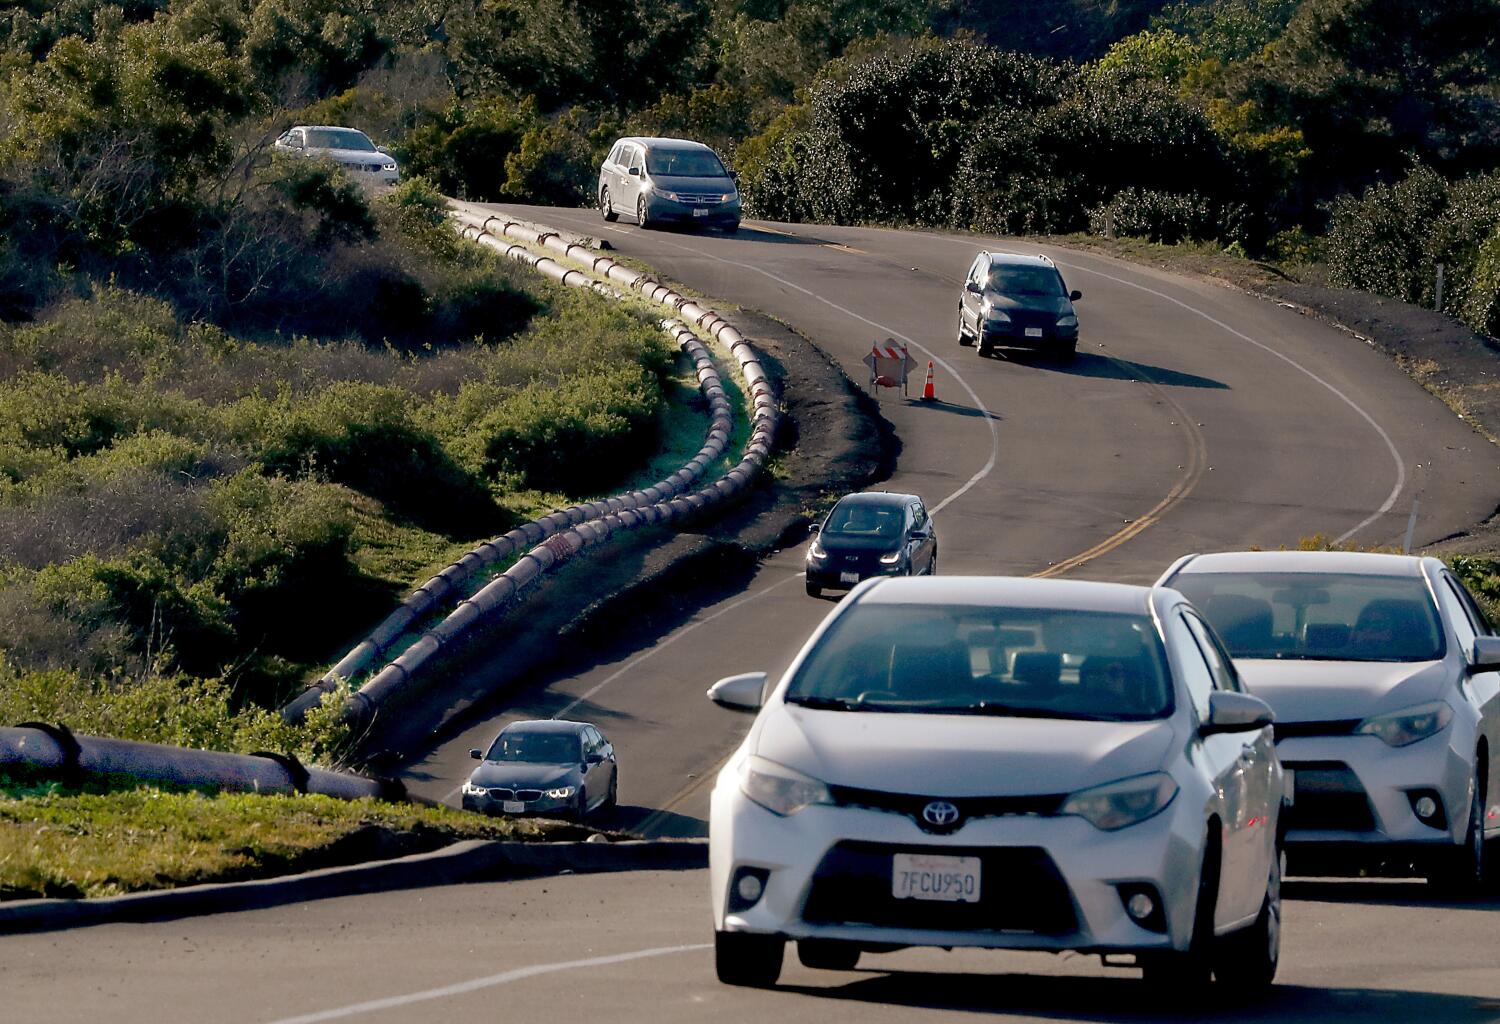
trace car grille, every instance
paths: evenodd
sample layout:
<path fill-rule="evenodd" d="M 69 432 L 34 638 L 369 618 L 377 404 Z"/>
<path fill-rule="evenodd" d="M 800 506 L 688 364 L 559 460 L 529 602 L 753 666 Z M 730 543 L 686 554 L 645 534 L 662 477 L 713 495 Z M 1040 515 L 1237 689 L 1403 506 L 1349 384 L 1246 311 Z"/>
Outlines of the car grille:
<path fill-rule="evenodd" d="M 696 205 L 715 205 L 721 203 L 720 194 L 679 193 L 677 193 L 679 202 Z"/>
<path fill-rule="evenodd" d="M 1287 812 L 1287 827 L 1293 829 L 1360 831 L 1374 831 L 1375 825 L 1367 794 L 1354 772 L 1345 763 L 1333 761 L 1321 762 L 1285 762 L 1283 766 L 1294 773 L 1294 802 Z"/>
<path fill-rule="evenodd" d="M 538 789 L 527 789 L 515 790 L 508 788 L 490 788 L 487 794 L 492 798 L 502 800 L 517 800 L 525 802 L 529 802 L 541 799 L 542 791 Z"/>
<path fill-rule="evenodd" d="M 1305 722 L 1277 722 L 1272 726 L 1277 740 L 1293 738 L 1345 735 L 1351 735 L 1360 723 L 1360 719 L 1317 721 Z"/>
<path fill-rule="evenodd" d="M 831 794 L 837 805 L 869 808 L 908 816 L 918 825 L 928 831 L 940 831 L 930 827 L 922 816 L 923 809 L 934 800 L 943 800 L 954 805 L 959 815 L 954 827 L 940 830 L 952 831 L 974 818 L 1020 815 L 1050 816 L 1055 814 L 1066 798 L 1066 794 L 954 798 L 912 795 L 842 786 L 829 786 Z"/>
<path fill-rule="evenodd" d="M 802 916 L 808 923 L 941 930 L 1012 932 L 1065 936 L 1079 927 L 1070 892 L 1051 858 L 1040 848 L 980 848 L 905 846 L 850 841 L 839 843 L 826 854 L 816 870 Z M 975 903 L 954 903 L 895 898 L 892 893 L 892 856 L 899 853 L 978 857 L 981 862 L 980 900 Z"/>

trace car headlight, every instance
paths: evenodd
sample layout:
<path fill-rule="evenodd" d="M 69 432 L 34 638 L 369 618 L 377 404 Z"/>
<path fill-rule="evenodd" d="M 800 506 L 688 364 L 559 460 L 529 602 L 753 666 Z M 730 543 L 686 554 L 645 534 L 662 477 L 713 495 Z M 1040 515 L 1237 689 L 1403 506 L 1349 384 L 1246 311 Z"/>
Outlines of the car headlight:
<path fill-rule="evenodd" d="M 657 194 L 673 201 L 680 201 L 681 198 L 679 194 L 673 191 L 669 191 L 656 189 Z"/>
<path fill-rule="evenodd" d="M 902 551 L 899 549 L 888 553 L 882 554 L 879 559 L 882 564 L 890 565 L 899 562 L 902 556 Z"/>
<path fill-rule="evenodd" d="M 1070 795 L 1064 802 L 1058 813 L 1080 816 L 1100 830 L 1114 831 L 1146 820 L 1167 807 L 1178 791 L 1177 783 L 1166 773 L 1158 771 L 1083 790 Z"/>
<path fill-rule="evenodd" d="M 487 794 L 488 788 L 484 786 L 477 785 L 471 781 L 466 781 L 462 788 L 463 795 L 481 796 Z"/>
<path fill-rule="evenodd" d="M 1076 315 L 1069 314 L 1061 317 L 1056 321 L 1056 326 L 1060 328 L 1071 328 L 1076 327 L 1080 324 Z"/>
<path fill-rule="evenodd" d="M 394 162 L 387 162 L 382 165 L 382 169 L 386 171 L 395 171 L 398 165 Z"/>
<path fill-rule="evenodd" d="M 575 786 L 565 786 L 546 790 L 544 795 L 551 799 L 565 799 L 574 795 L 577 790 Z"/>
<path fill-rule="evenodd" d="M 740 788 L 746 797 L 773 813 L 782 816 L 789 816 L 808 806 L 832 804 L 829 788 L 818 780 L 760 757 L 752 755 L 746 759 L 740 770 Z"/>
<path fill-rule="evenodd" d="M 1007 313 L 1002 309 L 986 305 L 983 310 L 985 319 L 994 322 L 1008 323 L 1011 319 Z"/>
<path fill-rule="evenodd" d="M 1448 726 L 1454 716 L 1451 708 L 1445 701 L 1434 701 L 1425 704 L 1366 719 L 1356 728 L 1355 733 L 1376 736 L 1390 746 L 1399 747 L 1411 744 L 1440 732 Z"/>
<path fill-rule="evenodd" d="M 827 553 L 815 539 L 808 549 L 807 558 L 811 561 L 821 561 L 827 559 Z"/>
<path fill-rule="evenodd" d="M 723 202 L 727 202 L 736 198 L 735 193 L 728 193 L 719 195 L 719 200 Z"/>

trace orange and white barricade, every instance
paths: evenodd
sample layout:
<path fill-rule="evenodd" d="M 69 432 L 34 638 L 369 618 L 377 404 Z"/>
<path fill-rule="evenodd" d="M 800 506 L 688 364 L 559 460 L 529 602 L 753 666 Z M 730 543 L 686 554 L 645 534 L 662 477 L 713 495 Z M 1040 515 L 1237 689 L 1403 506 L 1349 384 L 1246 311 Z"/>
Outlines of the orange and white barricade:
<path fill-rule="evenodd" d="M 872 351 L 862 360 L 870 370 L 870 389 L 878 397 L 880 387 L 900 388 L 903 396 L 908 396 L 908 380 L 910 372 L 916 365 L 905 345 L 899 345 L 892 339 L 887 339 L 884 343 L 876 342 L 872 344 Z"/>

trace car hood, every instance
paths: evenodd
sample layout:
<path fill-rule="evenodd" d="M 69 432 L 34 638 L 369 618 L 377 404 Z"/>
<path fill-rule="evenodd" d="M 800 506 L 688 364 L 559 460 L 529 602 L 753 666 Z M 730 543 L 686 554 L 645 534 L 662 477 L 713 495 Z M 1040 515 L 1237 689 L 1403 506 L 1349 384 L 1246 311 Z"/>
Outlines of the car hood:
<path fill-rule="evenodd" d="M 306 151 L 316 156 L 329 158 L 339 163 L 375 163 L 394 162 L 394 158 L 383 153 L 358 150 L 342 149 L 310 149 Z"/>
<path fill-rule="evenodd" d="M 514 762 L 486 762 L 476 768 L 470 778 L 471 783 L 488 787 L 523 788 L 553 788 L 565 785 L 577 785 L 580 772 L 578 766 L 539 765 Z"/>
<path fill-rule="evenodd" d="M 1235 664 L 1249 690 L 1271 705 L 1278 722 L 1308 722 L 1360 719 L 1430 701 L 1442 696 L 1448 676 L 1445 662 L 1392 663 L 1303 660 L 1236 659 Z"/>
<path fill-rule="evenodd" d="M 1114 723 L 1048 719 L 813 710 L 779 703 L 768 708 L 753 751 L 758 755 L 831 784 L 905 794 L 929 794 L 953 797 L 1066 793 L 1161 768 L 1175 735 L 1170 721 Z"/>
<path fill-rule="evenodd" d="M 1052 313 L 1060 317 L 1072 311 L 1071 303 L 1067 296 L 1022 295 L 1018 296 L 1002 294 L 992 290 L 986 290 L 983 297 L 992 307 L 1008 311 L 1017 310 L 1036 312 Z"/>
<path fill-rule="evenodd" d="M 699 193 L 731 194 L 737 191 L 732 179 L 721 177 L 678 176 L 670 175 L 651 175 L 651 182 L 655 187 L 666 190 Z"/>
<path fill-rule="evenodd" d="M 868 553 L 893 551 L 901 548 L 901 537 L 891 538 L 819 533 L 818 544 L 831 554 L 846 553 Z"/>

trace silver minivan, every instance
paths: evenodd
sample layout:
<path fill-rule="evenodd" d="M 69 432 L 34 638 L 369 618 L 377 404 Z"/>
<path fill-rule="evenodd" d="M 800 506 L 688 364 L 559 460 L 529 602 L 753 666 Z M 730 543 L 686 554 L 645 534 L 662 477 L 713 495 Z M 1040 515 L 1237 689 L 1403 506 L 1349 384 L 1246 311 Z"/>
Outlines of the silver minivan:
<path fill-rule="evenodd" d="M 627 137 L 617 141 L 602 165 L 595 197 L 604 220 L 615 221 L 621 212 L 633 215 L 642 228 L 668 223 L 691 224 L 718 228 L 731 233 L 740 227 L 741 203 L 734 175 L 708 146 L 690 140 L 654 137 Z"/>

